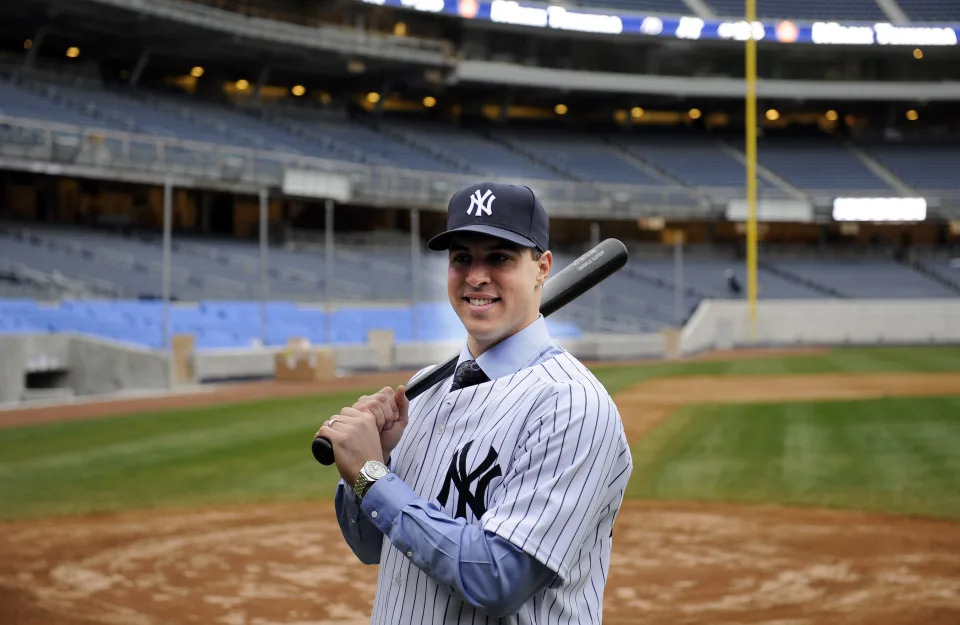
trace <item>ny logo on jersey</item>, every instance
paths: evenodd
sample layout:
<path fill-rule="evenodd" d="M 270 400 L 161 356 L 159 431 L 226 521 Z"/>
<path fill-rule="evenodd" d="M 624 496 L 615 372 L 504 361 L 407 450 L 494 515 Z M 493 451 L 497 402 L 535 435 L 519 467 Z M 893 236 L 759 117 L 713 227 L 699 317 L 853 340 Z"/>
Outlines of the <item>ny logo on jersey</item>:
<path fill-rule="evenodd" d="M 476 208 L 476 216 L 480 216 L 484 213 L 488 215 L 492 215 L 492 203 L 496 198 L 488 188 L 482 196 L 478 188 L 470 198 L 471 201 L 467 211 L 467 215 L 473 215 L 474 208 Z"/>
<path fill-rule="evenodd" d="M 438 498 L 441 505 L 446 505 L 451 491 L 451 484 L 455 487 L 459 495 L 458 503 L 455 518 L 459 517 L 466 518 L 466 509 L 467 505 L 478 520 L 486 511 L 485 500 L 485 491 L 493 479 L 502 475 L 501 467 L 496 464 L 499 455 L 494 448 L 490 447 L 486 457 L 474 471 L 468 473 L 466 464 L 468 454 L 473 443 L 471 440 L 454 454 L 443 486 Z M 474 481 L 477 482 L 475 491 L 471 494 L 470 489 Z"/>

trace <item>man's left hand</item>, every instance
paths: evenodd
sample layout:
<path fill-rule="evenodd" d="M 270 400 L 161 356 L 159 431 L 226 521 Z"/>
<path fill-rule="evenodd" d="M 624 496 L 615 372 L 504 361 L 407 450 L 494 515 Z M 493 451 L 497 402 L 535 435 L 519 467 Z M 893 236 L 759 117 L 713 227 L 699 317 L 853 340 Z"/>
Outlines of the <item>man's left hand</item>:
<path fill-rule="evenodd" d="M 361 469 L 366 462 L 371 460 L 384 461 L 377 418 L 372 414 L 349 407 L 344 407 L 340 413 L 324 423 L 316 435 L 328 438 L 334 447 L 336 464 L 342 478 L 352 488 Z"/>

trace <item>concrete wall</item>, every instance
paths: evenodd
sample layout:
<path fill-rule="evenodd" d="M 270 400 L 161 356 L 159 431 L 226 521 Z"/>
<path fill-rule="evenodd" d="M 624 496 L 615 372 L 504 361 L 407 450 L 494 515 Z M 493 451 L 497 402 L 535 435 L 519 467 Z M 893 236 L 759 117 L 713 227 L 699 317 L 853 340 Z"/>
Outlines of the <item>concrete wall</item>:
<path fill-rule="evenodd" d="M 268 348 L 218 349 L 204 350 L 196 352 L 194 358 L 195 371 L 198 382 L 212 382 L 220 380 L 251 378 L 267 378 L 273 376 L 275 367 L 274 360 L 276 354 L 283 352 L 285 348 Z M 365 345 L 338 346 L 334 351 L 337 369 L 344 371 L 364 371 L 376 368 L 378 355 L 374 349 Z"/>
<path fill-rule="evenodd" d="M 63 386 L 67 396 L 104 394 L 131 389 L 163 389 L 168 387 L 168 356 L 164 351 L 147 349 L 85 336 L 62 334 L 0 335 L 0 403 L 20 402 L 30 395 L 36 398 L 43 394 L 56 396 L 56 388 L 32 393 L 25 387 L 27 372 L 52 371 L 64 371 Z"/>
<path fill-rule="evenodd" d="M 136 347 L 125 344 L 87 337 L 73 336 L 69 346 L 68 359 L 69 372 L 66 377 L 66 383 L 78 395 L 112 393 L 129 389 L 165 389 L 169 387 L 169 355 L 163 351 Z"/>
<path fill-rule="evenodd" d="M 757 303 L 757 331 L 755 340 L 751 338 L 748 303 L 743 301 L 707 301 L 702 303 L 683 329 L 680 338 L 680 352 L 687 355 L 713 349 L 726 349 L 754 345 L 777 346 L 806 345 L 846 345 L 960 343 L 960 299 L 898 300 L 838 300 L 805 300 L 762 301 Z"/>
<path fill-rule="evenodd" d="M 393 345 L 385 361 L 383 353 L 367 345 L 340 346 L 334 349 L 337 369 L 342 372 L 394 369 L 415 370 L 441 362 L 458 353 L 462 346 L 460 342 L 406 342 Z M 274 374 L 274 356 L 285 348 L 245 348 L 240 349 L 204 350 L 196 353 L 194 361 L 198 382 L 245 378 L 270 377 Z M 561 342 L 564 348 L 583 360 L 617 360 L 665 357 L 665 338 L 660 334 L 630 335 L 589 334 L 576 339 L 566 339 Z"/>
<path fill-rule="evenodd" d="M 0 404 L 19 402 L 22 398 L 25 386 L 25 375 L 27 359 L 27 354 L 25 346 L 26 338 L 22 335 L 0 335 Z"/>

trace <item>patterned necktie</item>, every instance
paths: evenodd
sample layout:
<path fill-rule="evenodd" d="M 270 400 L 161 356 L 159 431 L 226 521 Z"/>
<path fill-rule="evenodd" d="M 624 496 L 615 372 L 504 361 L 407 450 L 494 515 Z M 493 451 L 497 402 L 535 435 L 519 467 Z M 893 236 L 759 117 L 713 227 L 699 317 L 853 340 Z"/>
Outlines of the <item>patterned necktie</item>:
<path fill-rule="evenodd" d="M 454 375 L 450 393 L 451 392 L 474 385 L 490 381 L 487 376 L 476 362 L 475 360 L 468 360 L 461 363 L 457 368 Z"/>

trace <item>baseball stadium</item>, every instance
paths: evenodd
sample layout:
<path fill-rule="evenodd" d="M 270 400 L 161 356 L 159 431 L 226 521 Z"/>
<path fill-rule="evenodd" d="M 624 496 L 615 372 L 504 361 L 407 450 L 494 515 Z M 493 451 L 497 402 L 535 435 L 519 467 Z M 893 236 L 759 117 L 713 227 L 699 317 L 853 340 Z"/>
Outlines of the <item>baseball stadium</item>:
<path fill-rule="evenodd" d="M 0 625 L 370 624 L 378 591 L 407 587 L 360 560 L 346 540 L 334 501 L 342 474 L 310 453 L 316 436 L 359 398 L 412 381 L 450 359 L 446 384 L 469 335 L 453 301 L 451 255 L 427 243 L 449 226 L 456 195 L 467 189 L 471 220 L 488 218 L 508 201 L 491 184 L 525 186 L 549 216 L 550 273 L 540 306 L 549 335 L 596 376 L 618 409 L 632 460 L 597 601 L 605 624 L 960 624 L 960 4 L 953 0 L 21 0 L 0 3 Z M 510 615 L 485 622 L 539 622 Z"/>

